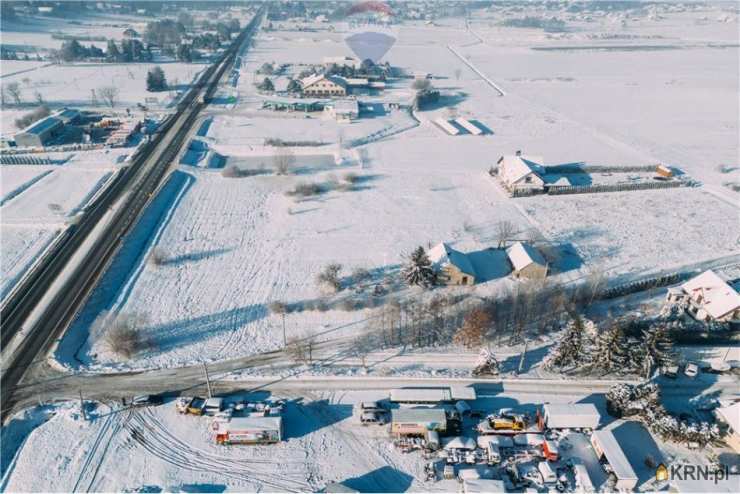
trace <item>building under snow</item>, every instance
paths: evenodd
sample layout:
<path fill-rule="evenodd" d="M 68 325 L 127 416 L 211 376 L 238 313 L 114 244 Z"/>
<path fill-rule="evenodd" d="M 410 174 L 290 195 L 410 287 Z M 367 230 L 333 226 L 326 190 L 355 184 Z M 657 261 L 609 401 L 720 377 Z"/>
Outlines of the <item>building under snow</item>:
<path fill-rule="evenodd" d="M 667 296 L 667 301 L 675 303 L 684 301 L 687 305 L 687 311 L 696 319 L 702 321 L 727 321 L 740 319 L 740 295 L 726 282 L 710 269 L 691 279 L 677 288 L 669 289 Z"/>
<path fill-rule="evenodd" d="M 305 78 L 300 81 L 302 88 L 302 93 L 304 96 L 317 97 L 331 97 L 338 96 L 342 97 L 347 95 L 347 86 L 346 81 L 342 78 L 337 76 L 321 74 L 316 74 Z"/>
<path fill-rule="evenodd" d="M 524 190 L 543 191 L 545 186 L 545 182 L 542 176 L 542 169 L 543 157 L 525 156 L 518 152 L 516 155 L 509 155 L 503 156 L 497 161 L 498 169 L 498 175 L 506 187 L 511 191 L 518 190 Z"/>
<path fill-rule="evenodd" d="M 351 122 L 359 117 L 359 104 L 357 100 L 336 100 L 325 104 L 324 109 L 325 113 L 333 118 L 338 122 L 343 123 Z"/>
<path fill-rule="evenodd" d="M 454 249 L 445 243 L 440 243 L 434 247 L 429 251 L 428 256 L 432 263 L 433 268 L 437 274 L 437 279 L 440 283 L 448 285 L 473 285 L 476 279 L 476 275 L 473 266 L 469 259 L 465 254 Z"/>
<path fill-rule="evenodd" d="M 605 459 L 616 479 L 615 489 L 622 491 L 633 491 L 638 483 L 638 477 L 612 431 L 613 427 L 594 431 L 591 437 L 591 443 L 597 457 Z"/>
<path fill-rule="evenodd" d="M 507 255 L 512 265 L 513 270 L 512 275 L 517 278 L 543 279 L 547 276 L 548 268 L 548 263 L 537 249 L 530 245 L 521 242 L 517 242 L 507 249 Z"/>
<path fill-rule="evenodd" d="M 570 403 L 568 404 L 545 404 L 543 407 L 543 424 L 550 429 L 578 429 L 582 428 L 596 430 L 601 420 L 601 416 L 598 410 L 594 404 L 586 403 Z"/>

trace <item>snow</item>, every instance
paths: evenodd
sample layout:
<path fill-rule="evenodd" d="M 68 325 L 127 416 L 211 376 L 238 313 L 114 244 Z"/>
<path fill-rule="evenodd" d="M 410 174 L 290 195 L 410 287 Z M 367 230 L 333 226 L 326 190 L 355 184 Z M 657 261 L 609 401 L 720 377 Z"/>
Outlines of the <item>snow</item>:
<path fill-rule="evenodd" d="M 0 230 L 2 237 L 0 244 L 0 252 L 2 259 L 0 266 L 0 296 L 4 298 L 35 260 L 36 256 L 49 245 L 57 234 L 58 230 L 53 228 L 3 224 Z"/>
<path fill-rule="evenodd" d="M 8 200 L 17 195 L 33 183 L 43 174 L 54 168 L 43 166 L 4 165 L 0 169 L 0 204 L 4 204 Z"/>

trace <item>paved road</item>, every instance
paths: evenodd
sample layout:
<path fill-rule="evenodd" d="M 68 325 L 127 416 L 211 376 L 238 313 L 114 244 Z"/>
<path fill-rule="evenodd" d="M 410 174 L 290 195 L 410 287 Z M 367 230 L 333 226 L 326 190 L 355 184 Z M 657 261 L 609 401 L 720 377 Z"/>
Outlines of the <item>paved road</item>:
<path fill-rule="evenodd" d="M 205 71 L 193 89 L 179 103 L 177 112 L 164 121 L 151 141 L 142 148 L 131 164 L 106 191 L 92 209 L 87 210 L 61 250 L 50 255 L 34 272 L 18 295 L 2 308 L 2 335 L 3 367 L 0 397 L 2 404 L 2 420 L 6 419 L 16 400 L 15 392 L 29 368 L 36 367 L 40 355 L 47 355 L 50 346 L 66 329 L 84 303 L 120 247 L 122 240 L 135 224 L 171 169 L 171 165 L 184 143 L 200 112 L 214 93 L 232 65 L 240 49 L 256 30 L 262 18 L 261 10 L 219 60 Z"/>

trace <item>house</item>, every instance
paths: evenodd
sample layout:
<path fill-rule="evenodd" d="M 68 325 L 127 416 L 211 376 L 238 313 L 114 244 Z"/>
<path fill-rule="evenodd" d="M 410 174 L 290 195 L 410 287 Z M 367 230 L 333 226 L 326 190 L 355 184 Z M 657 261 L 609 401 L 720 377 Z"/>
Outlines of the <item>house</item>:
<path fill-rule="evenodd" d="M 62 133 L 64 126 L 64 122 L 60 119 L 54 116 L 48 116 L 36 122 L 25 129 L 19 132 L 15 136 L 15 142 L 18 147 L 43 147 L 53 139 Z"/>
<path fill-rule="evenodd" d="M 327 97 L 338 96 L 342 97 L 347 95 L 347 85 L 343 78 L 336 76 L 330 76 L 323 74 L 315 74 L 301 80 L 302 92 L 303 96 L 320 97 Z"/>
<path fill-rule="evenodd" d="M 740 402 L 736 402 L 729 406 L 718 408 L 715 411 L 717 418 L 728 425 L 727 435 L 724 437 L 725 441 L 736 453 L 740 453 Z"/>
<path fill-rule="evenodd" d="M 622 491 L 633 491 L 638 483 L 638 478 L 631 465 L 614 435 L 611 429 L 602 429 L 594 432 L 591 437 L 591 444 L 598 458 L 604 458 L 608 463 L 616 479 L 615 489 Z"/>
<path fill-rule="evenodd" d="M 531 245 L 520 242 L 515 242 L 507 251 L 507 255 L 513 267 L 513 276 L 517 278 L 543 279 L 547 276 L 548 268 L 547 262 L 541 254 Z"/>
<path fill-rule="evenodd" d="M 440 433 L 444 433 L 447 429 L 447 418 L 445 410 L 440 408 L 402 408 L 391 410 L 391 433 L 399 437 L 404 436 L 426 436 L 428 432 L 433 431 Z"/>
<path fill-rule="evenodd" d="M 355 100 L 335 100 L 325 105 L 324 110 L 328 115 L 340 122 L 351 122 L 359 117 L 359 103 Z"/>
<path fill-rule="evenodd" d="M 228 421 L 214 421 L 213 425 L 215 430 L 216 440 L 217 444 L 266 444 L 275 443 L 281 441 L 283 436 L 283 424 L 282 417 L 278 415 L 251 414 L 253 415 L 242 417 L 233 417 Z"/>
<path fill-rule="evenodd" d="M 686 302 L 688 306 L 687 311 L 696 319 L 702 321 L 717 321 L 722 322 L 740 319 L 740 295 L 726 282 L 710 269 L 682 284 L 679 289 L 669 289 L 667 297 L 669 302 Z"/>
<path fill-rule="evenodd" d="M 64 125 L 73 125 L 79 123 L 81 119 L 81 111 L 74 109 L 65 108 L 58 111 L 52 116 L 61 120 Z"/>
<path fill-rule="evenodd" d="M 437 279 L 442 283 L 448 285 L 474 285 L 476 276 L 473 266 L 465 254 L 454 249 L 445 243 L 440 243 L 434 247 L 429 251 L 428 256 L 437 275 Z"/>
<path fill-rule="evenodd" d="M 545 184 L 541 170 L 543 159 L 542 157 L 524 156 L 518 152 L 514 156 L 509 155 L 503 156 L 497 161 L 498 169 L 498 175 L 509 190 L 526 190 L 543 191 Z"/>

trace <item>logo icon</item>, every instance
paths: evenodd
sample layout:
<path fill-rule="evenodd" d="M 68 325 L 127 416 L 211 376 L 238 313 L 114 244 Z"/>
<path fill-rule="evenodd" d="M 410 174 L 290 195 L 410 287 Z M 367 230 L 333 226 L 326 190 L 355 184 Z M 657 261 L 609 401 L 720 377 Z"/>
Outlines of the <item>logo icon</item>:
<path fill-rule="evenodd" d="M 656 469 L 655 477 L 657 482 L 666 481 L 669 479 L 669 472 L 667 467 L 662 463 L 661 462 Z"/>

